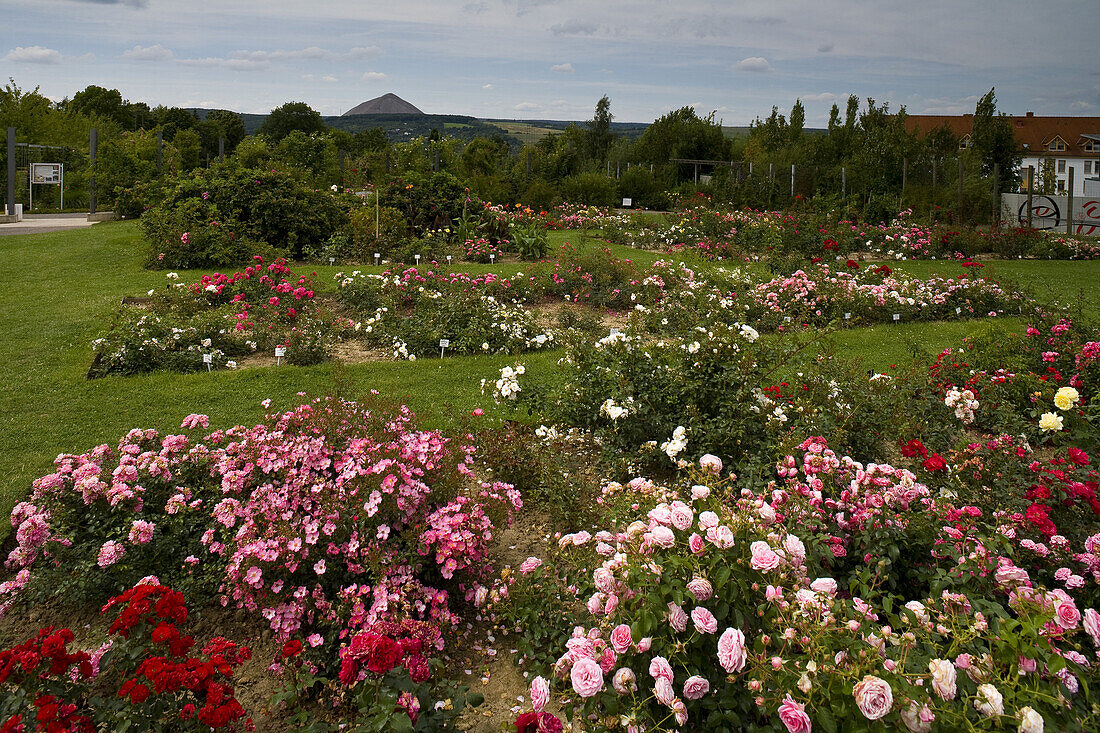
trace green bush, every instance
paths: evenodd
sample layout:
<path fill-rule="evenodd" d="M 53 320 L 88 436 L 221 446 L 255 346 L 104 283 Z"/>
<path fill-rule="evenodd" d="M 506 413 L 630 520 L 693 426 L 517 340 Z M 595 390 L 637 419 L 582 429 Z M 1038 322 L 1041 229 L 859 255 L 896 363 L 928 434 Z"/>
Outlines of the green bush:
<path fill-rule="evenodd" d="M 181 178 L 161 201 L 148 212 L 144 228 L 150 251 L 149 266 L 193 268 L 247 263 L 254 254 L 270 254 L 269 248 L 288 252 L 298 258 L 311 243 L 325 242 L 346 220 L 346 214 L 328 191 L 315 191 L 284 171 L 248 169 L 231 162 Z"/>
<path fill-rule="evenodd" d="M 588 206 L 613 206 L 618 203 L 616 181 L 602 174 L 594 173 L 582 173 L 566 178 L 562 183 L 563 195 L 567 201 Z"/>

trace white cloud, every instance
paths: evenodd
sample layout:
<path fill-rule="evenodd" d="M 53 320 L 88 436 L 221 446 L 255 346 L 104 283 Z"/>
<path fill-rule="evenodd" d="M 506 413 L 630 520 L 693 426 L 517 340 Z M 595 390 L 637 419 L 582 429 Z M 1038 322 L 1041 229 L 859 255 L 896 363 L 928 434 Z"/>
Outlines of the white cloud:
<path fill-rule="evenodd" d="M 6 61 L 20 63 L 49 64 L 57 64 L 61 62 L 61 54 L 57 50 L 36 45 L 28 47 L 17 47 L 11 50 L 2 60 Z"/>
<path fill-rule="evenodd" d="M 132 49 L 122 52 L 122 58 L 141 61 L 165 61 L 173 58 L 173 52 L 159 43 L 153 46 L 143 47 L 136 44 Z"/>
<path fill-rule="evenodd" d="M 553 25 L 549 29 L 553 35 L 593 35 L 598 31 L 599 27 L 596 23 L 590 23 L 574 19 L 565 22 Z"/>
<path fill-rule="evenodd" d="M 486 90 L 490 90 L 494 89 L 494 85 L 490 83 L 488 83 L 484 85 L 483 84 L 482 89 Z"/>
<path fill-rule="evenodd" d="M 832 102 L 838 100 L 838 95 L 828 92 L 823 92 L 816 94 L 804 95 L 800 97 L 803 101 L 810 102 Z"/>
<path fill-rule="evenodd" d="M 380 47 L 371 45 L 373 46 L 361 47 L 354 47 L 349 50 L 346 55 L 350 58 L 365 59 L 370 59 L 377 58 L 383 55 L 383 51 Z"/>
<path fill-rule="evenodd" d="M 771 72 L 773 69 L 767 59 L 763 57 L 748 57 L 737 63 L 734 67 L 737 70 L 751 72 Z"/>
<path fill-rule="evenodd" d="M 221 67 L 237 71 L 259 71 L 269 69 L 271 64 L 265 59 L 234 58 L 207 57 L 192 59 L 179 59 L 180 64 L 211 67 Z"/>
<path fill-rule="evenodd" d="M 387 75 L 383 73 L 374 71 L 369 71 L 364 73 L 361 77 L 362 81 L 367 81 L 371 82 L 376 81 L 381 81 L 386 79 Z"/>
<path fill-rule="evenodd" d="M 574 69 L 571 63 L 566 63 L 562 64 L 551 65 L 551 71 L 555 73 L 559 73 L 568 74 L 573 73 Z"/>
<path fill-rule="evenodd" d="M 531 102 L 522 102 L 515 105 L 513 109 L 517 111 L 527 111 L 537 109 L 539 108 L 539 105 Z"/>
<path fill-rule="evenodd" d="M 339 81 L 338 78 L 332 75 L 324 75 L 321 80 L 328 83 L 334 83 Z"/>
<path fill-rule="evenodd" d="M 1075 112 L 1086 112 L 1095 109 L 1095 105 L 1089 102 L 1083 100 L 1079 100 L 1071 103 L 1069 106 L 1070 111 Z"/>

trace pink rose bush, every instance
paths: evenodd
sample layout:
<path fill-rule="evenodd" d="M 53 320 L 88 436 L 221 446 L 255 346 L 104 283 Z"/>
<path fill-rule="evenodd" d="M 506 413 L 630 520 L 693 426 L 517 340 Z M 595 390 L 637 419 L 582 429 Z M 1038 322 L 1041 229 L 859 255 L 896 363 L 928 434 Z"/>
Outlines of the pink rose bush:
<path fill-rule="evenodd" d="M 551 684 L 573 696 L 574 714 L 602 719 L 612 713 L 639 731 L 758 726 L 800 731 L 881 725 L 906 731 L 957 730 L 1005 715 L 1086 730 L 1098 719 L 1082 689 L 1096 682 L 1100 614 L 1082 606 L 1073 589 L 1043 588 L 1018 569 L 997 574 L 998 558 L 981 548 L 999 534 L 996 525 L 979 525 L 945 499 L 937 498 L 908 470 L 836 455 L 821 437 L 800 443 L 800 456 L 779 460 L 775 479 L 760 494 L 704 467 L 690 473 L 683 485 L 662 487 L 638 482 L 652 498 L 632 511 L 616 490 L 609 511 L 622 513 L 622 521 L 611 529 L 562 536 L 560 564 L 581 597 L 593 594 L 587 620 L 580 620 L 553 665 Z M 919 573 L 894 568 L 884 541 L 906 546 L 904 564 L 927 566 Z M 683 503 L 694 519 L 689 526 L 675 520 L 674 502 Z M 762 524 L 759 509 L 764 502 L 775 509 L 774 522 Z M 915 599 L 896 583 L 899 577 L 920 590 Z M 924 527 L 938 527 L 933 541 L 922 540 Z M 960 517 L 967 519 L 966 532 L 954 532 Z"/>
<path fill-rule="evenodd" d="M 202 439 L 134 429 L 114 449 L 104 444 L 83 455 L 60 455 L 55 472 L 36 480 L 31 496 L 11 514 L 17 542 L 5 563 L 17 575 L 0 585 L 0 612 L 37 588 L 61 589 L 92 600 L 116 583 L 128 586 L 151 572 L 192 594 L 198 591 L 262 617 L 280 642 L 306 637 L 319 658 L 335 659 L 335 650 L 357 631 L 402 618 L 422 619 L 447 629 L 458 620 L 453 596 L 472 601 L 491 569 L 486 550 L 497 529 L 508 525 L 523 501 L 510 484 L 480 481 L 472 470 L 474 448 L 434 432 L 417 429 L 407 407 L 394 410 L 320 397 L 272 418 L 268 424 L 215 431 Z M 196 429 L 206 424 L 205 416 L 191 416 L 186 423 Z M 443 635 L 431 638 L 442 649 Z"/>

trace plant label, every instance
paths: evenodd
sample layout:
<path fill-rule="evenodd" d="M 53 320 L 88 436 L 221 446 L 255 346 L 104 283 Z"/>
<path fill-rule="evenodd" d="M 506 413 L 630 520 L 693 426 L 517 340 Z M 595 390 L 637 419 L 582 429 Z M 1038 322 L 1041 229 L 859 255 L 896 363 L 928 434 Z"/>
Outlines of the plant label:
<path fill-rule="evenodd" d="M 378 252 L 374 253 L 375 265 L 377 266 L 379 263 L 381 255 Z"/>
<path fill-rule="evenodd" d="M 452 255 L 447 255 L 446 257 L 448 264 L 450 264 L 452 260 Z"/>
<path fill-rule="evenodd" d="M 900 321 L 900 314 L 896 313 L 894 314 L 893 315 L 893 321 L 896 322 Z"/>
<path fill-rule="evenodd" d="M 957 316 L 961 314 L 961 307 L 956 307 L 955 311 Z"/>
<path fill-rule="evenodd" d="M 335 257 L 329 257 L 329 260 L 330 266 L 334 264 L 335 260 Z"/>
<path fill-rule="evenodd" d="M 495 264 L 495 254 L 490 254 L 490 259 L 492 264 Z"/>
<path fill-rule="evenodd" d="M 421 257 L 421 255 L 420 254 L 416 254 L 415 256 L 414 254 L 415 261 L 417 265 L 419 264 Z"/>
<path fill-rule="evenodd" d="M 623 208 L 628 208 L 632 206 L 632 199 L 630 198 L 623 198 L 622 203 Z"/>
<path fill-rule="evenodd" d="M 790 323 L 791 322 L 791 318 L 790 316 L 786 316 L 785 315 L 784 320 L 786 323 Z"/>
<path fill-rule="evenodd" d="M 850 320 L 851 316 L 851 314 L 850 312 L 846 312 L 844 315 L 845 320 Z"/>
<path fill-rule="evenodd" d="M 275 347 L 275 357 L 280 358 L 285 357 L 286 353 L 286 347 Z"/>
<path fill-rule="evenodd" d="M 213 362 L 213 358 L 212 354 L 203 354 L 203 363 L 208 364 L 212 364 Z"/>
<path fill-rule="evenodd" d="M 449 347 L 451 342 L 447 339 L 440 339 L 439 344 L 441 349 L 444 349 Z"/>

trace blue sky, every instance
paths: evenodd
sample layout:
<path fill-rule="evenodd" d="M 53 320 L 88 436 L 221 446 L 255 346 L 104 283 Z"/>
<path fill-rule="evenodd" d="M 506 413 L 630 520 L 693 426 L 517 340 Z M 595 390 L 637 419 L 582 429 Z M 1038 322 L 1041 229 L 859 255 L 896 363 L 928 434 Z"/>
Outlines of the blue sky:
<path fill-rule="evenodd" d="M 609 95 L 616 120 L 648 122 L 672 109 L 692 104 L 701 115 L 714 110 L 727 125 L 743 125 L 777 107 L 787 113 L 796 98 L 804 100 L 809 126 L 823 126 L 833 101 L 842 107 L 849 93 L 906 108 L 912 114 L 957 114 L 973 111 L 976 100 L 995 85 L 999 109 L 1011 114 L 1100 115 L 1100 13 L 1095 0 L 921 0 L 781 0 L 621 2 L 617 0 L 298 0 L 0 0 L 4 36 L 0 43 L 0 75 L 58 100 L 93 84 L 119 89 L 130 100 L 173 106 L 200 106 L 263 114 L 286 101 L 305 101 L 325 115 L 339 114 L 367 99 L 392 91 L 427 112 L 521 119 L 586 119 L 601 96 Z"/>

